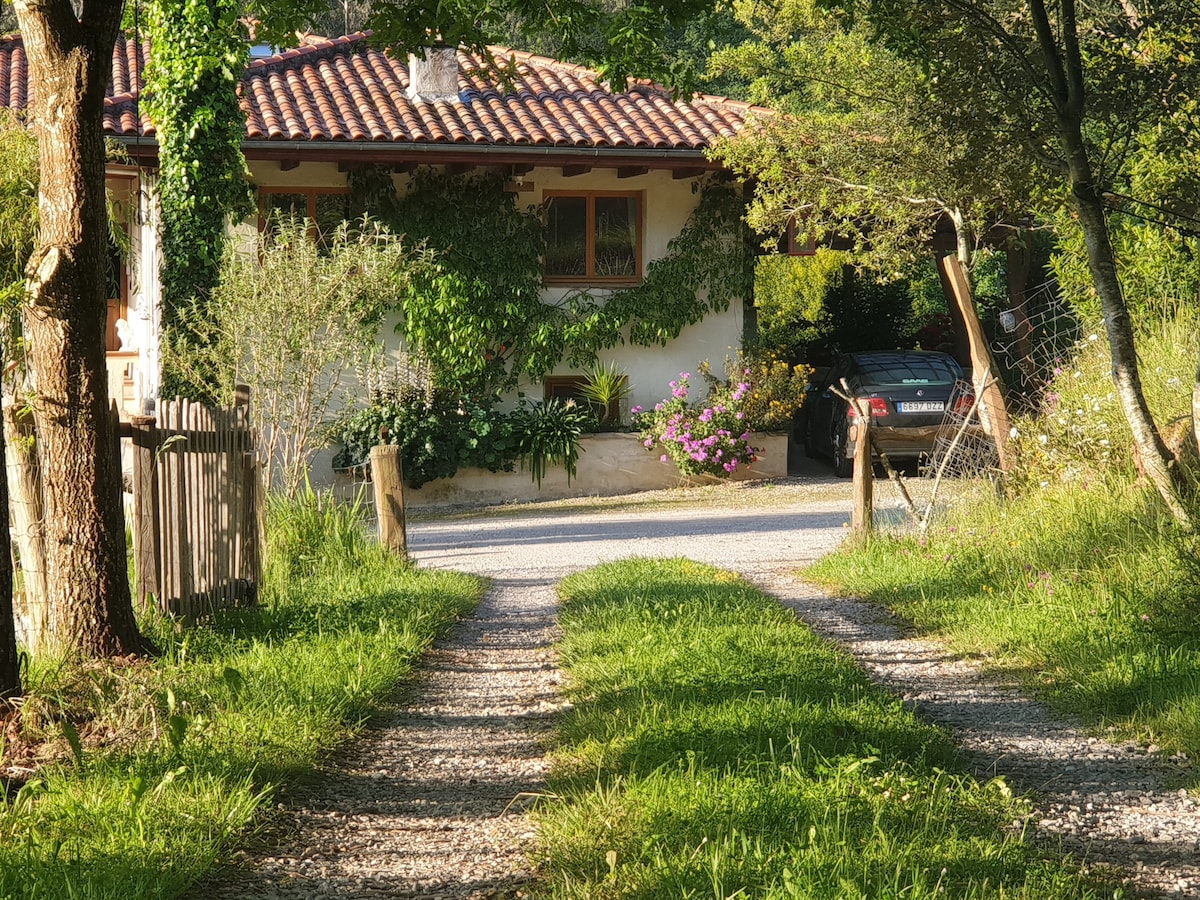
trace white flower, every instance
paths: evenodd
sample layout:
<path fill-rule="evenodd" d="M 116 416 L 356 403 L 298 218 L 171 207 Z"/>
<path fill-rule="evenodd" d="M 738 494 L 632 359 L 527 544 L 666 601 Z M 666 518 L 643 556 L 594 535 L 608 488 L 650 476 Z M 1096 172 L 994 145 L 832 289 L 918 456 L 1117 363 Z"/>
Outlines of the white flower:
<path fill-rule="evenodd" d="M 1098 335 L 1094 333 L 1089 335 L 1087 339 L 1089 342 L 1093 342 L 1097 340 L 1098 339 Z"/>
<path fill-rule="evenodd" d="M 1017 427 L 1013 426 L 1010 430 L 1010 437 L 1014 439 L 1019 438 L 1019 432 Z"/>
<path fill-rule="evenodd" d="M 1048 440 L 1047 436 L 1043 434 L 1038 436 L 1038 440 L 1039 444 L 1044 445 L 1046 444 Z"/>

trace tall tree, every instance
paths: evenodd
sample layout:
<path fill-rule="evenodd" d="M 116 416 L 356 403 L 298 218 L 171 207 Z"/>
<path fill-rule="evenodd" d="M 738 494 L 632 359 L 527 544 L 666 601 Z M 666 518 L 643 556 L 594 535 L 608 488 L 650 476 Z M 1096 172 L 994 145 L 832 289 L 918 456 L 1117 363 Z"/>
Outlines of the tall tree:
<path fill-rule="evenodd" d="M 66 647 L 82 655 L 119 655 L 149 651 L 134 619 L 126 563 L 119 460 L 110 425 L 104 341 L 107 238 L 104 139 L 101 126 L 105 89 L 111 73 L 111 55 L 121 17 L 121 3 L 83 0 L 77 13 L 70 0 L 15 0 L 15 9 L 25 42 L 39 146 L 39 238 L 25 272 L 27 294 L 22 316 L 44 484 L 52 627 Z"/>
<path fill-rule="evenodd" d="M 777 229 L 790 219 L 800 240 L 840 235 L 854 238 L 856 259 L 882 273 L 901 273 L 915 257 L 926 255 L 935 230 L 946 220 L 954 224 L 955 258 L 938 257 L 948 296 L 970 349 L 975 390 L 982 396 L 981 416 L 996 444 L 1002 468 L 1010 469 L 1008 418 L 996 367 L 986 344 L 966 273 L 972 267 L 981 235 L 1028 208 L 1034 187 L 1027 165 L 996 142 L 986 128 L 964 117 L 957 92 L 931 91 L 926 73 L 918 66 L 872 43 L 869 30 L 843 13 L 822 9 L 816 0 L 791 0 L 780 5 L 769 1 L 740 3 L 737 10 L 758 40 L 718 54 L 713 62 L 717 71 L 734 70 L 749 78 L 754 99 L 779 111 L 717 147 L 717 154 L 730 166 L 755 178 L 756 192 L 750 220 L 761 229 Z"/>
<path fill-rule="evenodd" d="M 860 9 L 873 23 L 880 39 L 897 52 L 929 69 L 932 83 L 961 93 L 977 119 L 985 119 L 1014 154 L 1021 154 L 1059 180 L 1083 236 L 1093 285 L 1098 297 L 1111 350 L 1115 388 L 1144 471 L 1177 522 L 1191 524 L 1179 493 L 1186 485 L 1162 439 L 1144 398 L 1133 331 L 1109 234 L 1105 194 L 1127 182 L 1130 155 L 1145 133 L 1160 130 L 1173 135 L 1167 143 L 1187 147 L 1200 136 L 1194 117 L 1173 114 L 1181 106 L 1192 108 L 1200 70 L 1194 49 L 1194 36 L 1200 24 L 1200 10 L 1194 4 L 1162 0 L 1107 0 L 1082 6 L 1074 0 L 932 0 L 918 4 L 897 0 L 846 0 L 844 6 Z"/>

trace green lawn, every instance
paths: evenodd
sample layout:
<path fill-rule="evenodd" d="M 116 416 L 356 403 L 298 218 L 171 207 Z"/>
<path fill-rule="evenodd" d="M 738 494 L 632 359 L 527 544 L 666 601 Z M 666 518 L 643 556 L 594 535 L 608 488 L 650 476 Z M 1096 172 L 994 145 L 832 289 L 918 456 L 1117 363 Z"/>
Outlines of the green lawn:
<path fill-rule="evenodd" d="M 476 603 L 484 586 L 474 577 L 419 571 L 369 546 L 358 524 L 325 509 L 308 523 L 305 544 L 279 550 L 264 607 L 221 615 L 212 624 L 181 631 L 160 622 L 155 637 L 166 653 L 156 662 L 131 666 L 100 665 L 35 671 L 24 707 L 28 736 L 60 751 L 60 761 L 49 765 L 0 808 L 0 898 L 170 898 L 211 870 L 252 827 L 277 785 L 312 767 L 317 757 L 348 735 L 411 669 L 433 637 Z M 305 514 L 275 519 L 277 544 Z"/>
<path fill-rule="evenodd" d="M 1200 605 L 1195 598 L 1200 566 L 1197 539 L 1169 531 L 1148 492 L 1115 480 L 1107 484 L 1048 486 L 1002 503 L 988 493 L 975 497 L 925 535 L 879 537 L 865 547 L 848 546 L 807 569 L 803 575 L 845 593 L 881 602 L 959 652 L 983 655 L 988 665 L 1016 677 L 1055 708 L 1080 717 L 1095 729 L 1158 744 L 1194 757 L 1200 754 Z"/>
<path fill-rule="evenodd" d="M 779 605 L 732 574 L 685 560 L 636 560 L 604 565 L 564 580 L 561 654 L 574 707 L 559 725 L 551 797 L 541 809 L 542 896 L 561 898 L 926 898 L 1099 898 L 1068 864 L 1043 858 L 1022 836 L 1026 806 L 999 780 L 980 785 L 961 773 L 948 735 L 915 719 L 896 699 L 873 687 L 847 657 L 816 638 Z"/>

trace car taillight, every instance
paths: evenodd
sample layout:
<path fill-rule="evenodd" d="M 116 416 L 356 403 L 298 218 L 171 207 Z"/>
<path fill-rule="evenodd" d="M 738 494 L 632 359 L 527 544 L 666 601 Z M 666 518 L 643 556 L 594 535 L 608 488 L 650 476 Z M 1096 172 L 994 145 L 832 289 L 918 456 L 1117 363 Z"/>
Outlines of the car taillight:
<path fill-rule="evenodd" d="M 882 398 L 874 397 L 869 399 L 871 415 L 877 417 L 890 415 L 886 401 Z M 848 417 L 854 417 L 858 414 L 854 405 L 848 406 Z"/>
<path fill-rule="evenodd" d="M 955 403 L 954 410 L 954 414 L 965 416 L 969 414 L 974 403 L 974 395 L 962 394 L 957 399 Z"/>

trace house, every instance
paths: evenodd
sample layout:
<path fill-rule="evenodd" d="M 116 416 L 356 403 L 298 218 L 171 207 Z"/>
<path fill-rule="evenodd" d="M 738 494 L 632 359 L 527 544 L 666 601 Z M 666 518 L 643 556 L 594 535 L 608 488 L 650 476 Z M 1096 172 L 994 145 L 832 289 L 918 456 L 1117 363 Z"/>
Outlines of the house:
<path fill-rule="evenodd" d="M 581 287 L 601 294 L 640 282 L 650 261 L 663 256 L 698 203 L 697 182 L 721 169 L 704 154 L 717 138 L 734 135 L 755 111 L 749 104 L 704 95 L 681 101 L 652 83 L 631 81 L 623 92 L 611 91 L 592 70 L 527 53 L 496 49 L 496 60 L 507 60 L 512 81 L 500 87 L 483 76 L 485 60 L 450 48 L 433 49 L 401 61 L 372 46 L 362 34 L 332 39 L 305 37 L 299 47 L 248 61 L 241 85 L 241 105 L 246 121 L 244 151 L 262 210 L 282 208 L 304 212 L 320 224 L 342 221 L 348 214 L 350 171 L 366 165 L 387 167 L 399 191 L 420 166 L 448 167 L 458 173 L 480 168 L 502 174 L 523 203 L 551 208 L 558 227 L 550 236 L 543 294 L 551 302 Z M 109 183 L 130 234 L 132 252 L 124 262 L 114 254 L 108 341 L 112 384 L 125 412 L 138 412 L 158 394 L 157 324 L 158 288 L 153 194 L 157 149 L 154 127 L 138 105 L 148 48 L 122 38 L 116 44 L 104 122 L 107 133 L 125 146 L 131 163 L 109 167 Z M 736 302 L 690 326 L 664 348 L 618 345 L 602 356 L 625 370 L 632 388 L 631 404 L 647 406 L 662 398 L 669 380 L 706 357 L 716 364 L 741 342 L 747 307 Z M 0 103 L 19 110 L 27 105 L 26 64 L 19 34 L 0 39 Z M 605 272 L 597 265 L 596 222 L 617 222 L 623 237 Z M 570 392 L 583 374 L 562 364 L 537 390 L 555 396 Z M 556 246 L 556 233 L 581 239 L 575 246 Z"/>

